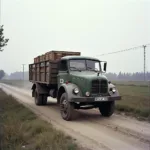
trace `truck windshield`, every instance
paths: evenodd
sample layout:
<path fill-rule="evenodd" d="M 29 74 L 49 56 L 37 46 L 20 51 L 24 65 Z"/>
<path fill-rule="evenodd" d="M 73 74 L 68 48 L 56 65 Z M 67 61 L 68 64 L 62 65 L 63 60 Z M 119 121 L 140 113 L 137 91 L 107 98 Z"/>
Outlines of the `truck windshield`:
<path fill-rule="evenodd" d="M 77 60 L 70 60 L 69 63 L 70 70 L 76 71 L 77 70 L 86 71 L 84 70 L 96 71 L 100 71 L 101 70 L 100 63 L 99 61 L 87 59 L 85 60 L 81 59 L 83 60 L 79 59 L 75 59 Z"/>

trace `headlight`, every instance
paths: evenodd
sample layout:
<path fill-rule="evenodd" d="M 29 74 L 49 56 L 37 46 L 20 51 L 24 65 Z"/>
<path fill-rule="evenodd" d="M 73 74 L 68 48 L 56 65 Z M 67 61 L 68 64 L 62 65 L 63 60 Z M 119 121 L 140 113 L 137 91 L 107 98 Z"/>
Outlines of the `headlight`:
<path fill-rule="evenodd" d="M 116 92 L 116 88 L 115 87 L 111 87 L 113 88 L 110 88 L 110 92 L 115 93 Z"/>
<path fill-rule="evenodd" d="M 85 94 L 86 96 L 90 96 L 90 92 L 86 92 Z"/>
<path fill-rule="evenodd" d="M 116 89 L 114 88 L 112 88 L 112 92 L 115 93 L 116 91 Z"/>
<path fill-rule="evenodd" d="M 79 89 L 77 88 L 76 88 L 73 90 L 75 94 L 78 94 L 79 93 Z"/>

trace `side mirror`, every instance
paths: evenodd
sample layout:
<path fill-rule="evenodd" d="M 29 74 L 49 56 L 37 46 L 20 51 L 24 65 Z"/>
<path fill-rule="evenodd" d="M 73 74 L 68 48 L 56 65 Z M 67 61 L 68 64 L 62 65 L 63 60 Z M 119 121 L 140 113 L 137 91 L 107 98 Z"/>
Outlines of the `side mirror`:
<path fill-rule="evenodd" d="M 107 64 L 105 61 L 103 70 L 106 72 Z"/>

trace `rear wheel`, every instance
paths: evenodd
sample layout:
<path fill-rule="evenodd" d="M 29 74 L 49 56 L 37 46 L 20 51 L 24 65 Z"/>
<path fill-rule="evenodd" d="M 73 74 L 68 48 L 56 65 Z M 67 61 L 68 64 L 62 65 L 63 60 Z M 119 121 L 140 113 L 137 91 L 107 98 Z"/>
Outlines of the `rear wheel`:
<path fill-rule="evenodd" d="M 73 104 L 69 102 L 67 97 L 65 92 L 64 95 L 63 93 L 60 99 L 60 110 L 62 118 L 67 121 L 72 120 L 73 116 L 74 110 Z"/>
<path fill-rule="evenodd" d="M 36 91 L 35 92 L 35 97 L 34 95 L 35 100 L 35 104 L 38 105 L 42 105 L 42 95 L 40 94 Z"/>
<path fill-rule="evenodd" d="M 47 104 L 47 95 L 44 95 L 43 93 L 42 98 L 42 104 L 45 105 Z"/>
<path fill-rule="evenodd" d="M 102 116 L 106 117 L 110 117 L 114 112 L 115 106 L 115 102 L 113 101 L 109 101 L 111 102 L 104 102 L 100 104 L 99 109 L 99 110 L 102 115 Z"/>
<path fill-rule="evenodd" d="M 47 95 L 43 94 L 39 94 L 36 90 L 35 92 L 35 96 L 34 94 L 35 102 L 35 104 L 38 105 L 46 105 L 47 103 Z"/>

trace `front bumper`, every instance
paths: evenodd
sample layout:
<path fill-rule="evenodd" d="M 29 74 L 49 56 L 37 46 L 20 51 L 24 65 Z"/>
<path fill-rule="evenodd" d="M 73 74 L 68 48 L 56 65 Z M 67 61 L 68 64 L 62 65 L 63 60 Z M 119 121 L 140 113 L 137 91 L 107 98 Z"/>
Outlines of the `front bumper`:
<path fill-rule="evenodd" d="M 74 102 L 103 102 L 106 101 L 104 102 L 109 101 L 121 100 L 121 96 L 104 96 L 102 97 L 77 97 L 71 98 L 71 100 L 69 101 Z"/>

